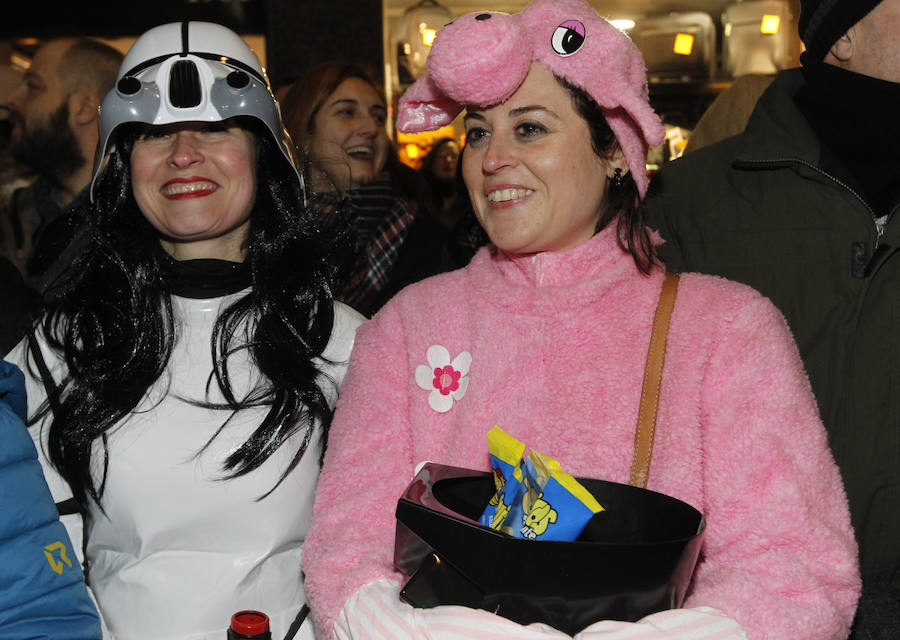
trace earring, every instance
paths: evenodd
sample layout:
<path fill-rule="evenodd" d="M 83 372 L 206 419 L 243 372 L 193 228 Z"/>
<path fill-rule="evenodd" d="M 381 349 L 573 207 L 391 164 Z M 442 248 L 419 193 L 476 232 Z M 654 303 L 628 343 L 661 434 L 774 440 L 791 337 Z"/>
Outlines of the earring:
<path fill-rule="evenodd" d="M 609 178 L 610 181 L 613 187 L 618 188 L 622 188 L 624 185 L 625 174 L 623 174 L 623 170 L 620 168 L 616 168 L 612 177 Z"/>

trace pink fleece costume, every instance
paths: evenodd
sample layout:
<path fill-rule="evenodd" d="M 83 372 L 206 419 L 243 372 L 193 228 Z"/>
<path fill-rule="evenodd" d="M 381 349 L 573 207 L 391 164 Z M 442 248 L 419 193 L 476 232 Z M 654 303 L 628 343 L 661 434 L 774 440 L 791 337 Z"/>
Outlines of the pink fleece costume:
<path fill-rule="evenodd" d="M 663 278 L 661 269 L 646 277 L 620 248 L 611 227 L 566 253 L 513 256 L 488 248 L 478 253 L 466 269 L 427 280 L 402 291 L 360 330 L 331 431 L 311 528 L 304 550 L 307 593 L 321 638 L 496 638 L 558 638 L 559 631 L 517 625 L 485 612 L 455 606 L 416 611 L 396 598 L 402 578 L 392 567 L 396 502 L 421 460 L 489 470 L 486 433 L 496 423 L 530 446 L 557 459 L 573 475 L 627 482 L 650 330 Z M 783 318 L 768 301 L 746 287 L 707 276 L 683 275 L 671 323 L 649 487 L 693 504 L 705 514 L 708 525 L 702 554 L 684 610 L 656 614 L 637 624 L 600 622 L 577 635 L 578 639 L 723 638 L 838 639 L 846 637 L 859 592 L 856 550 L 843 491 L 798 353 Z M 601 108 L 622 149 L 641 196 L 646 192 L 646 145 L 661 143 L 664 129 L 648 104 L 644 63 L 636 47 L 581 0 L 536 0 L 519 15 L 479 12 L 460 17 L 439 32 L 428 60 L 429 72 L 401 97 L 397 126 L 406 131 L 426 130 L 448 123 L 467 105 L 501 104 L 517 90 L 534 60 L 587 92 Z"/>
<path fill-rule="evenodd" d="M 628 483 L 639 397 L 652 320 L 663 278 L 661 269 L 643 277 L 608 229 L 569 252 L 514 257 L 490 247 L 481 250 L 466 269 L 429 279 L 405 289 L 360 329 L 332 427 L 311 529 L 303 552 L 307 594 L 322 638 L 331 637 L 332 623 L 346 602 L 361 586 L 383 578 L 403 579 L 392 567 L 396 502 L 421 460 L 489 470 L 486 433 L 495 423 L 537 450 L 556 457 L 571 474 Z M 705 513 L 708 524 L 704 545 L 685 607 L 712 606 L 740 622 L 750 638 L 845 639 L 859 592 L 856 549 L 843 490 L 798 353 L 782 316 L 767 300 L 749 288 L 714 277 L 686 273 L 682 279 L 671 322 L 649 487 L 686 501 Z M 435 368 L 448 366 L 445 372 L 446 395 L 433 386 Z"/>

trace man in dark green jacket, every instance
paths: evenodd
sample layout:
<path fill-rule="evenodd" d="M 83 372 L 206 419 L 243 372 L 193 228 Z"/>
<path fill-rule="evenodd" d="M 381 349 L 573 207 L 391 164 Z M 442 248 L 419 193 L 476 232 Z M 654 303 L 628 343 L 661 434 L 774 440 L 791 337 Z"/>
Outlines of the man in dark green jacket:
<path fill-rule="evenodd" d="M 854 638 L 900 638 L 900 252 L 900 123 L 900 0 L 803 0 L 799 27 L 806 46 L 802 68 L 781 72 L 760 99 L 743 134 L 694 152 L 668 165 L 654 178 L 647 204 L 651 221 L 666 241 L 661 256 L 673 270 L 712 273 L 749 284 L 771 298 L 786 316 L 804 359 L 837 462 L 842 470 L 859 545 L 864 588 Z"/>

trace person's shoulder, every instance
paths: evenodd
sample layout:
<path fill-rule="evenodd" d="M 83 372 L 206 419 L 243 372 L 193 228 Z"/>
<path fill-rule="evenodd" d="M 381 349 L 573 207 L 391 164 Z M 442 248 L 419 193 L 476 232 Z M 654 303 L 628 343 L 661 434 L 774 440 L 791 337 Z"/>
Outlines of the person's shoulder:
<path fill-rule="evenodd" d="M 411 322 L 417 322 L 430 318 L 438 318 L 452 313 L 467 301 L 471 291 L 468 285 L 467 267 L 438 274 L 410 284 L 402 289 L 377 311 L 370 322 L 374 331 L 377 326 L 379 331 L 398 324 L 407 325 Z"/>
<path fill-rule="evenodd" d="M 351 342 L 353 336 L 361 325 L 368 320 L 365 316 L 345 303 L 334 301 L 334 318 L 332 332 L 332 340 L 344 340 L 349 339 Z"/>
<path fill-rule="evenodd" d="M 696 295 L 712 298 L 732 298 L 740 300 L 751 300 L 759 297 L 764 298 L 758 291 L 746 284 L 717 275 L 694 272 L 684 272 L 679 274 L 679 292 L 686 288 Z"/>
<path fill-rule="evenodd" d="M 41 192 L 49 192 L 52 186 L 48 179 L 41 176 L 39 176 L 34 179 L 14 189 L 11 197 L 20 199 L 23 198 L 34 198 L 36 193 Z"/>
<path fill-rule="evenodd" d="M 658 205 L 660 197 L 664 198 L 668 206 L 674 206 L 677 202 L 686 207 L 690 203 L 706 203 L 727 187 L 732 166 L 743 145 L 743 133 L 703 147 L 664 164 L 652 178 L 647 196 L 647 202 L 651 209 Z"/>
<path fill-rule="evenodd" d="M 9 405 L 18 413 L 24 415 L 25 407 L 23 396 L 24 394 L 24 384 L 25 377 L 19 366 L 13 362 L 8 361 L 4 358 L 0 358 L 0 403 Z"/>
<path fill-rule="evenodd" d="M 356 341 L 358 329 L 368 320 L 363 315 L 351 307 L 339 301 L 333 301 L 334 312 L 331 333 L 328 343 L 321 355 L 321 359 L 338 368 L 330 371 L 334 376 L 336 371 L 340 371 L 339 377 L 342 378 L 344 369 L 348 363 Z"/>
<path fill-rule="evenodd" d="M 774 132 L 771 112 L 775 105 L 779 105 L 796 91 L 798 84 L 802 82 L 802 75 L 798 69 L 790 69 L 781 72 L 773 77 L 764 77 L 757 81 L 763 85 L 756 89 L 760 94 L 753 109 L 749 115 L 746 127 L 740 132 L 704 146 L 689 151 L 680 157 L 663 165 L 657 175 L 662 181 L 670 177 L 680 180 L 693 176 L 696 181 L 707 181 L 718 172 L 730 170 L 733 162 L 746 150 L 765 142 Z"/>
<path fill-rule="evenodd" d="M 6 489 L 0 500 L 0 505 L 7 508 L 6 500 L 24 498 L 30 500 L 36 491 L 41 493 L 41 502 L 45 498 L 49 499 L 49 492 L 46 496 L 42 493 L 47 491 L 43 476 L 33 472 L 39 468 L 37 448 L 24 422 L 25 410 L 25 388 L 24 375 L 14 364 L 3 361 L 0 371 L 0 437 L 4 445 L 0 449 L 0 481 Z M 4 535 L 2 529 L 8 534 L 14 529 L 18 531 L 41 526 L 50 519 L 44 504 L 34 504 L 23 522 L 14 523 L 10 522 L 0 526 L 0 539 L 5 539 L 9 535 Z"/>
<path fill-rule="evenodd" d="M 670 175 L 676 175 L 695 174 L 696 180 L 703 180 L 705 176 L 695 173 L 701 170 L 706 171 L 717 168 L 729 168 L 741 149 L 745 139 L 746 131 L 710 144 L 685 154 L 663 165 L 656 177 L 664 177 Z"/>
<path fill-rule="evenodd" d="M 452 295 L 452 292 L 465 286 L 467 279 L 467 268 L 464 267 L 434 275 L 407 286 L 395 297 L 406 304 L 425 297 L 431 297 L 437 295 Z"/>
<path fill-rule="evenodd" d="M 22 371 L 14 364 L 5 360 L 0 360 L 0 437 L 5 445 L 0 450 L 0 467 L 8 465 L 26 459 L 36 459 L 37 455 L 31 438 L 25 428 L 23 423 L 26 413 L 25 379 Z"/>
<path fill-rule="evenodd" d="M 716 275 L 689 272 L 680 274 L 679 297 L 683 298 L 688 307 L 695 309 L 698 317 L 720 314 L 732 316 L 743 313 L 754 313 L 763 316 L 781 317 L 781 313 L 770 299 L 749 285 Z"/>
<path fill-rule="evenodd" d="M 336 325 L 339 322 L 348 327 L 355 328 L 367 320 L 365 316 L 350 306 L 342 302 L 335 300 L 333 304 Z"/>

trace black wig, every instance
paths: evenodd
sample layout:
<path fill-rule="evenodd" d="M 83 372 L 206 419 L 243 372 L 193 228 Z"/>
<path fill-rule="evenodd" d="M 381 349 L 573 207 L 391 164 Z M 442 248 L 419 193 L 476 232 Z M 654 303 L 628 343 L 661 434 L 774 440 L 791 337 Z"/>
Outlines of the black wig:
<path fill-rule="evenodd" d="M 165 371 L 176 340 L 177 325 L 162 265 L 168 258 L 160 244 L 158 234 L 139 210 L 132 193 L 130 155 L 138 130 L 121 126 L 107 165 L 94 190 L 95 202 L 85 213 L 88 223 L 82 248 L 71 267 L 62 272 L 46 291 L 38 325 L 50 348 L 64 361 L 66 374 L 55 386 L 51 381 L 48 399 L 29 420 L 33 424 L 51 412 L 48 442 L 49 458 L 69 484 L 83 511 L 91 498 L 100 505 L 106 476 L 107 432 L 136 408 L 152 385 Z M 240 124 L 254 133 L 259 150 L 257 162 L 257 194 L 250 221 L 246 255 L 252 288 L 223 311 L 214 326 L 211 348 L 214 366 L 212 376 L 232 413 L 248 406 L 268 406 L 267 414 L 250 437 L 223 463 L 228 477 L 242 476 L 257 468 L 292 435 L 302 432 L 301 442 L 278 484 L 288 475 L 308 449 L 315 423 L 321 424 L 325 438 L 332 413 L 320 385 L 325 383 L 315 363 L 328 345 L 334 318 L 328 248 L 316 219 L 307 209 L 296 176 L 265 128 L 252 118 L 241 119 Z M 228 356 L 246 349 L 262 375 L 261 382 L 244 397 L 235 397 L 228 373 Z M 91 472 L 92 448 L 103 446 L 103 478 L 97 487 Z M 39 346 L 34 333 L 29 336 L 29 351 Z M 241 326 L 253 327 L 249 333 L 235 330 Z"/>

